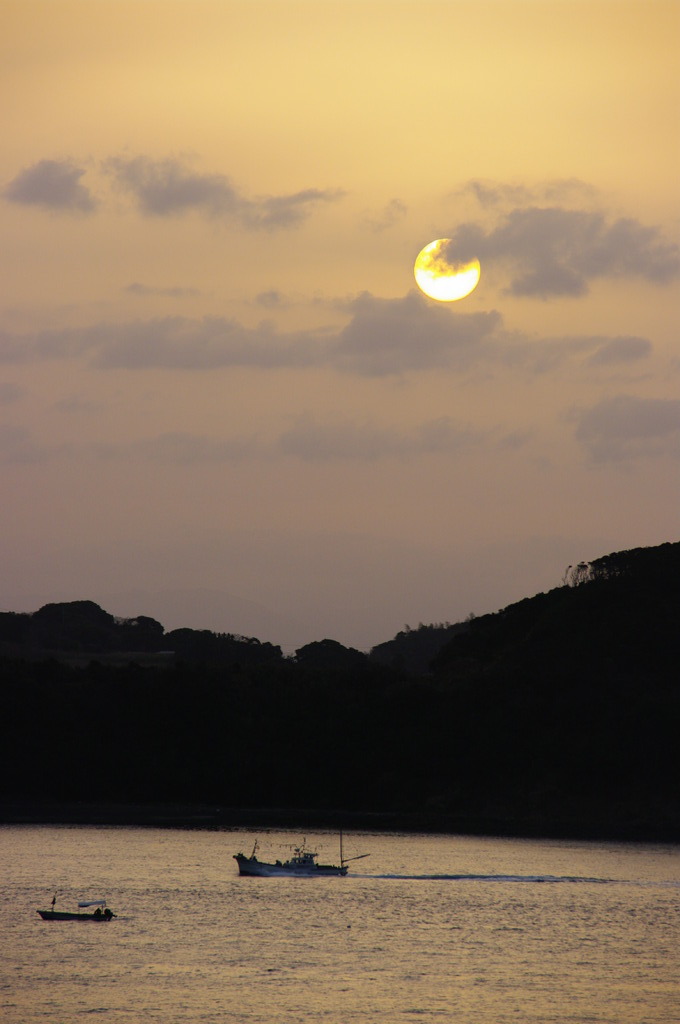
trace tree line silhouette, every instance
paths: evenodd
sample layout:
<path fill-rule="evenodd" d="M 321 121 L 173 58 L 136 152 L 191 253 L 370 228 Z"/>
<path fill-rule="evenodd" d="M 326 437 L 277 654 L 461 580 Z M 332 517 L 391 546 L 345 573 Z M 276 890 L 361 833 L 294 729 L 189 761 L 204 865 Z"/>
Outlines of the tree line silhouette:
<path fill-rule="evenodd" d="M 457 623 L 407 629 L 366 655 L 328 639 L 307 645 L 287 659 L 275 645 L 240 636 L 185 629 L 167 632 L 152 618 L 117 619 L 89 600 L 49 605 L 32 614 L 0 613 L 0 713 L 4 726 L 0 795 L 4 801 L 207 804 L 227 808 L 311 809 L 344 815 L 383 812 L 432 828 L 536 834 L 603 835 L 679 839 L 677 734 L 680 721 L 680 543 L 616 553 L 567 571 L 561 586 L 493 613 Z"/>

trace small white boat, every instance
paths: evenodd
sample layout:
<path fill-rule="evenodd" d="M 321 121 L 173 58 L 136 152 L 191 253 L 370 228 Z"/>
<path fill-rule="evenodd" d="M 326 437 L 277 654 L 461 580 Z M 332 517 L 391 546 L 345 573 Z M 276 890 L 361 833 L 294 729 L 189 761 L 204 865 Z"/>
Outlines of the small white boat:
<path fill-rule="evenodd" d="M 348 871 L 348 862 L 368 856 L 368 854 L 363 854 L 358 857 L 344 858 L 343 854 L 342 833 L 340 833 L 340 865 L 317 864 L 318 853 L 307 849 L 304 842 L 301 846 L 295 848 L 290 859 L 283 862 L 278 860 L 273 863 L 265 862 L 258 859 L 257 855 L 258 843 L 255 842 L 252 853 L 248 857 L 241 852 L 233 856 L 238 865 L 240 875 L 250 877 L 274 877 L 278 876 L 301 877 L 334 876 L 345 876 Z"/>

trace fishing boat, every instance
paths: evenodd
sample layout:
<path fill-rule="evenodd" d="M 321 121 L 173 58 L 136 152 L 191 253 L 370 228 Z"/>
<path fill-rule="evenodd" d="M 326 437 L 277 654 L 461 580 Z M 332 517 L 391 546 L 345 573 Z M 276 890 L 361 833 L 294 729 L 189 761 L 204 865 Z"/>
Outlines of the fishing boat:
<path fill-rule="evenodd" d="M 36 910 L 43 920 L 54 921 L 86 920 L 91 921 L 109 921 L 116 916 L 106 905 L 106 900 L 91 900 L 78 902 L 79 911 L 59 911 L 55 910 L 56 898 L 56 893 L 52 900 L 51 910 Z"/>
<path fill-rule="evenodd" d="M 256 840 L 250 857 L 240 853 L 234 855 L 241 876 L 254 877 L 272 877 L 281 876 L 296 877 L 347 876 L 349 861 L 360 859 L 369 855 L 365 854 L 350 858 L 344 858 L 343 853 L 342 833 L 340 833 L 340 865 L 321 864 L 317 862 L 318 853 L 307 849 L 304 842 L 298 847 L 294 848 L 292 856 L 286 861 L 276 860 L 273 864 L 258 859 L 257 854 L 258 844 Z"/>

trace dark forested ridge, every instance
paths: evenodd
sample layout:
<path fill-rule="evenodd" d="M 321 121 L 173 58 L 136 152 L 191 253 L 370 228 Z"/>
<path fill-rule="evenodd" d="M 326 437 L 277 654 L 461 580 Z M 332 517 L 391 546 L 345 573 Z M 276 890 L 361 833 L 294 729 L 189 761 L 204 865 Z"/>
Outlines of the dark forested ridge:
<path fill-rule="evenodd" d="M 37 804 L 101 809 L 110 805 L 203 805 L 214 822 L 245 820 L 254 807 L 281 823 L 367 821 L 455 831 L 680 839 L 677 736 L 680 723 L 680 543 L 616 553 L 568 569 L 556 589 L 462 623 L 408 629 L 367 656 L 328 639 L 307 645 L 286 659 L 277 646 L 250 638 L 188 629 L 167 632 L 152 618 L 117 619 L 89 600 L 49 605 L 32 614 L 0 613 L 0 714 L 4 728 L 0 790 L 5 820 L 16 820 Z"/>
<path fill-rule="evenodd" d="M 156 662 L 170 656 L 227 663 L 264 661 L 282 656 L 278 646 L 237 635 L 182 628 L 166 632 L 161 623 L 145 615 L 125 619 L 114 617 L 91 600 L 47 604 L 34 613 L 0 613 L 0 654 L 33 658 L 51 656 L 74 663 L 92 660 L 120 661 L 120 655 L 128 655 L 128 661 Z"/>

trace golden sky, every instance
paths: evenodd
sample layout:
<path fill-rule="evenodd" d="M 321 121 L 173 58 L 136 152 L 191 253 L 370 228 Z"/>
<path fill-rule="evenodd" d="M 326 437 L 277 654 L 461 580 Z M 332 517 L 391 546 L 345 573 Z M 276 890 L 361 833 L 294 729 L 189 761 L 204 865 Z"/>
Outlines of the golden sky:
<path fill-rule="evenodd" d="M 4 497 L 0 513 L 0 606 L 28 611 L 49 600 L 92 599 L 119 615 L 153 614 L 168 628 L 189 625 L 259 636 L 290 649 L 327 636 L 366 650 L 408 624 L 460 620 L 559 584 L 566 565 L 616 550 L 678 539 L 680 420 L 678 333 L 679 3 L 659 0 L 389 0 L 246 0 L 4 0 L 0 13 L 2 139 L 0 162 L 0 467 Z M 413 282 L 413 260 L 425 243 L 451 237 L 452 251 L 481 260 L 481 282 L 466 299 L 447 305 L 422 297 Z"/>

